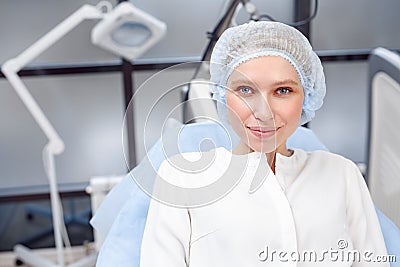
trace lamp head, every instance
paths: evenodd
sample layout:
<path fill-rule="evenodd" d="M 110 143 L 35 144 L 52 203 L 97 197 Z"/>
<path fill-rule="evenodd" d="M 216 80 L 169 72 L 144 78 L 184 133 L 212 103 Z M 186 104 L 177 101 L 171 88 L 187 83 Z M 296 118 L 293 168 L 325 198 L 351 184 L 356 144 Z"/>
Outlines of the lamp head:
<path fill-rule="evenodd" d="M 91 35 L 92 43 L 102 48 L 120 56 L 128 60 L 132 60 L 138 58 L 155 44 L 162 39 L 166 32 L 166 24 L 143 11 L 135 7 L 130 2 L 122 2 L 109 13 L 105 15 L 103 19 L 93 28 Z"/>

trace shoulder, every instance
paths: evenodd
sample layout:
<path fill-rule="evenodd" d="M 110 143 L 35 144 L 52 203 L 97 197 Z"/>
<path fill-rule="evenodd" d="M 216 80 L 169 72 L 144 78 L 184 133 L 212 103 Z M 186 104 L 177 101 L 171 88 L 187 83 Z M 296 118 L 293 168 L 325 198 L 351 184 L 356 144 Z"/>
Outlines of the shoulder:
<path fill-rule="evenodd" d="M 307 158 L 307 163 L 311 165 L 319 166 L 321 168 L 325 168 L 330 167 L 339 170 L 349 170 L 358 169 L 357 165 L 351 160 L 341 155 L 326 151 L 320 150 L 313 151 L 307 152 L 300 150 L 299 149 L 300 152 L 305 154 Z"/>
<path fill-rule="evenodd" d="M 312 160 L 317 160 L 331 162 L 343 163 L 347 164 L 352 163 L 352 161 L 345 157 L 341 155 L 327 151 L 321 150 L 314 150 L 316 151 L 305 152 L 303 152 L 308 154 L 308 158 Z"/>
<path fill-rule="evenodd" d="M 311 176 L 315 175 L 318 180 L 325 181 L 329 182 L 332 190 L 335 188 L 346 191 L 355 186 L 359 186 L 360 184 L 365 182 L 363 177 L 357 165 L 351 160 L 345 157 L 331 152 L 323 151 L 314 151 L 310 152 L 303 152 L 306 156 L 306 163 L 303 170 L 305 173 Z"/>

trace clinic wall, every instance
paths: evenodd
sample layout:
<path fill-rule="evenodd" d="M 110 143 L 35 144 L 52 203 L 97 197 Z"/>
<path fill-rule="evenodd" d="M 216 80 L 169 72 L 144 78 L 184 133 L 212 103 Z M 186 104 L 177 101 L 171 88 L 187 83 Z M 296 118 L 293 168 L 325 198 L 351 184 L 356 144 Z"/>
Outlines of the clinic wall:
<path fill-rule="evenodd" d="M 195 68 L 188 68 L 176 69 L 172 68 L 171 70 L 166 70 L 161 72 L 153 71 L 144 71 L 133 74 L 136 83 L 141 85 L 136 89 L 136 93 L 131 102 L 139 112 L 134 113 L 135 126 L 136 152 L 137 161 L 140 161 L 168 127 L 167 120 L 172 119 L 181 122 L 183 118 L 182 91 L 187 84 L 189 83 L 195 72 Z"/>
<path fill-rule="evenodd" d="M 26 0 L 2 0 L 0 3 L 0 31 L 1 35 L 0 64 L 2 64 L 8 59 L 18 55 L 45 34 L 78 9 L 84 4 L 88 4 L 95 5 L 99 0 L 80 0 L 74 1 L 52 0 L 38 0 L 34 1 Z M 33 63 L 37 64 L 78 62 L 95 60 L 100 61 L 115 59 L 113 55 L 90 44 L 90 30 L 97 21 L 88 21 L 83 22 L 66 35 L 60 40 L 36 58 Z M 109 1 L 115 4 L 115 0 Z"/>
<path fill-rule="evenodd" d="M 192 0 L 188 1 L 176 0 L 161 1 L 155 0 L 132 0 L 131 3 L 140 8 L 153 15 L 166 23 L 168 28 L 165 38 L 152 49 L 147 52 L 143 57 L 148 58 L 180 57 L 193 56 L 201 56 L 205 49 L 208 43 L 207 32 L 211 32 L 218 22 L 231 0 L 206 0 L 198 1 Z M 267 12 L 278 19 L 290 22 L 292 18 L 293 0 L 266 1 L 264 0 L 251 0 L 257 6 L 261 13 Z M 249 16 L 242 10 L 238 13 L 237 20 L 238 24 L 249 20 Z"/>
<path fill-rule="evenodd" d="M 368 66 L 367 62 L 350 62 L 346 63 L 340 62 L 323 63 L 326 79 L 327 92 L 322 108 L 316 112 L 316 116 L 314 120 L 310 122 L 310 127 L 327 147 L 331 151 L 347 157 L 358 163 L 365 162 L 367 143 L 368 101 L 368 86 L 367 82 Z"/>
<path fill-rule="evenodd" d="M 364 61 L 341 61 L 343 62 L 323 63 L 327 84 L 327 93 L 324 105 L 321 110 L 317 112 L 316 117 L 309 125 L 330 150 L 345 156 L 356 162 L 366 162 L 367 152 L 368 93 L 368 63 Z M 350 1 L 340 0 L 330 1 L 320 0 L 318 14 L 311 27 L 311 38 L 313 46 L 316 50 L 361 49 L 370 49 L 380 46 L 396 49 L 400 49 L 400 36 L 398 28 L 400 21 L 398 14 L 400 7 L 400 0 L 383 0 L 379 1 L 369 0 L 354 0 Z"/>
<path fill-rule="evenodd" d="M 58 181 L 62 183 L 76 183 L 88 181 L 91 176 L 123 174 L 126 170 L 122 150 L 122 120 L 124 112 L 121 85 L 121 75 L 116 73 L 110 74 L 39 77 L 23 79 L 25 83 L 34 97 L 40 104 L 44 112 L 64 141 L 66 147 L 64 153 L 56 157 Z M 0 84 L 1 91 L 0 106 L 3 111 L 0 114 L 0 120 L 2 124 L 1 137 L 1 176 L 0 185 L 1 189 L 22 186 L 47 184 L 42 162 L 42 149 L 48 141 L 40 129 L 7 82 L 3 80 Z"/>
<path fill-rule="evenodd" d="M 378 1 L 372 0 L 350 0 L 352 1 L 340 0 L 331 1 L 323 0 L 319 0 L 319 6 L 318 15 L 312 23 L 312 30 L 311 35 L 314 49 L 319 50 L 353 49 L 368 48 L 374 48 L 380 46 L 384 46 L 388 48 L 400 48 L 400 35 L 398 30 L 398 26 L 400 21 L 398 13 L 400 6 L 400 1 L 396 0 L 382 0 Z"/>

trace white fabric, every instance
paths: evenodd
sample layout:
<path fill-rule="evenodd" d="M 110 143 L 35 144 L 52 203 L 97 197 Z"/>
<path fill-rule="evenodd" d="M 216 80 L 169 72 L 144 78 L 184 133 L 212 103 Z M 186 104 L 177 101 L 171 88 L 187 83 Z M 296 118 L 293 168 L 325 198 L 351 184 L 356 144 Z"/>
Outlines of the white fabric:
<path fill-rule="evenodd" d="M 363 178 L 354 163 L 337 155 L 324 151 L 306 152 L 296 148 L 291 158 L 277 154 L 276 163 L 276 176 L 271 171 L 261 186 L 254 194 L 249 194 L 249 188 L 259 166 L 264 170 L 270 170 L 264 155 L 256 152 L 241 156 L 233 155 L 224 148 L 217 148 L 217 160 L 209 168 L 214 168 L 216 175 L 221 175 L 220 170 L 225 168 L 228 161 L 233 166 L 241 166 L 243 162 L 249 161 L 245 173 L 237 186 L 219 201 L 197 208 L 178 208 L 151 201 L 143 239 L 141 254 L 141 267 L 163 266 L 170 267 L 188 266 L 192 267 L 219 266 L 311 266 L 389 266 L 389 264 L 354 262 L 341 261 L 341 256 L 336 262 L 330 261 L 330 254 L 325 254 L 324 261 L 311 264 L 307 262 L 293 262 L 289 253 L 302 253 L 306 250 L 315 252 L 320 260 L 323 256 L 325 251 L 338 251 L 337 256 L 347 251 L 358 250 L 362 257 L 365 251 L 371 251 L 373 257 L 386 254 L 386 249 L 375 210 Z M 190 181 L 187 177 L 164 161 L 159 170 L 159 176 L 173 179 Z M 286 262 L 281 261 L 285 256 L 278 257 L 280 251 L 286 252 Z M 345 248 L 340 250 L 338 243 L 349 245 Z M 197 157 L 196 153 L 190 153 L 185 157 Z M 272 262 L 271 255 L 272 251 L 276 251 Z M 265 261 L 268 249 L 269 257 Z"/>

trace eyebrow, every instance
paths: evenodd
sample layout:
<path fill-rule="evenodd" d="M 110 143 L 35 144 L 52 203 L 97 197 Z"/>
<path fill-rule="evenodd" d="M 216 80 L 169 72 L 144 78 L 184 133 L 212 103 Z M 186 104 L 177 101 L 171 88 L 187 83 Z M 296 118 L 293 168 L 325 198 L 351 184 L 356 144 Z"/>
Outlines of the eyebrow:
<path fill-rule="evenodd" d="M 274 86 L 287 85 L 294 85 L 299 86 L 300 84 L 296 81 L 292 79 L 286 79 L 282 80 L 274 81 L 273 84 Z M 254 84 L 251 80 L 247 79 L 237 79 L 239 80 L 234 80 L 229 84 L 232 86 L 234 86 L 238 84 L 249 84 L 253 85 Z"/>
<path fill-rule="evenodd" d="M 291 79 L 284 79 L 286 80 L 277 81 L 272 84 L 277 85 L 283 85 L 288 84 L 295 85 L 299 85 L 299 83 L 298 82 Z"/>

